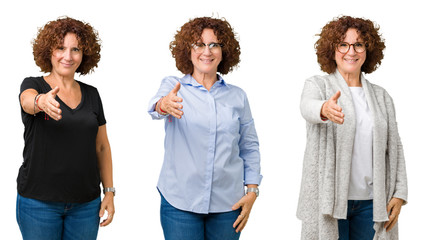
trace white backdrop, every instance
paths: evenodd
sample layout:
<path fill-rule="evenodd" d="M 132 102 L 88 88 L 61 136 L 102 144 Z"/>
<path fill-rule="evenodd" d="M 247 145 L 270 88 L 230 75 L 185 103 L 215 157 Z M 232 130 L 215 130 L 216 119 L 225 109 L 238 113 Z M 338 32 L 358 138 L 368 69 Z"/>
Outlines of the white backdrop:
<path fill-rule="evenodd" d="M 22 162 L 23 132 L 18 97 L 20 83 L 25 77 L 42 75 L 33 60 L 31 41 L 36 35 L 37 29 L 49 21 L 64 15 L 88 22 L 98 31 L 102 40 L 101 60 L 94 74 L 76 78 L 98 88 L 103 101 L 114 164 L 114 182 L 118 192 L 115 199 L 116 213 L 113 224 L 99 230 L 99 239 L 163 239 L 159 216 L 160 197 L 155 188 L 162 162 L 164 130 L 162 121 L 152 121 L 146 111 L 148 101 L 156 92 L 163 77 L 170 75 L 181 76 L 169 51 L 168 45 L 176 31 L 191 18 L 204 16 L 225 17 L 238 34 L 242 51 L 240 67 L 224 78 L 228 82 L 239 86 L 247 92 L 254 117 L 261 147 L 263 183 L 260 187 L 261 195 L 256 202 L 247 226 L 240 239 L 299 239 L 301 223 L 295 216 L 301 176 L 302 163 L 306 137 L 305 123 L 299 112 L 299 102 L 304 80 L 312 75 L 323 74 L 318 67 L 314 50 L 315 36 L 327 22 L 342 14 L 368 18 L 379 24 L 387 46 L 381 68 L 366 77 L 371 81 L 384 87 L 392 96 L 396 104 L 399 129 L 404 145 L 409 184 L 409 204 L 403 208 L 400 220 L 401 239 L 414 239 L 421 234 L 421 220 L 424 213 L 422 206 L 424 195 L 422 184 L 424 180 L 422 156 L 424 128 L 422 122 L 424 115 L 422 110 L 424 81 L 422 74 L 423 43 L 424 35 L 422 13 L 417 1 L 405 0 L 394 3 L 387 1 L 275 1 L 231 1 L 225 0 L 195 1 L 90 1 L 86 0 L 62 1 L 15 1 L 0 2 L 0 52 L 1 82 L 0 155 L 1 211 L 0 224 L 1 234 L 8 239 L 21 239 L 20 232 L 15 219 L 16 181 L 18 169 Z"/>

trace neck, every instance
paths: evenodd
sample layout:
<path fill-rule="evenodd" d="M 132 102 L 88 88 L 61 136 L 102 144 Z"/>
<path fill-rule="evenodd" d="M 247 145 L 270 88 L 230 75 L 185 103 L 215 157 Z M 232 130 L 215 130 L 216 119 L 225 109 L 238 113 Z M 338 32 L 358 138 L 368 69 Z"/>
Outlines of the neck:
<path fill-rule="evenodd" d="M 74 75 L 70 76 L 67 76 L 61 75 L 53 71 L 47 76 L 46 77 L 51 85 L 55 85 L 51 87 L 59 86 L 62 89 L 71 89 L 74 85 L 76 82 L 74 79 Z"/>
<path fill-rule="evenodd" d="M 362 84 L 360 78 L 361 74 L 360 72 L 356 73 L 345 73 L 339 70 L 339 72 L 346 82 L 349 87 L 362 87 Z"/>
<path fill-rule="evenodd" d="M 210 74 L 204 73 L 200 73 L 194 72 L 192 75 L 192 76 L 198 83 L 202 85 L 209 91 L 214 84 L 217 80 L 217 76 L 216 73 Z"/>

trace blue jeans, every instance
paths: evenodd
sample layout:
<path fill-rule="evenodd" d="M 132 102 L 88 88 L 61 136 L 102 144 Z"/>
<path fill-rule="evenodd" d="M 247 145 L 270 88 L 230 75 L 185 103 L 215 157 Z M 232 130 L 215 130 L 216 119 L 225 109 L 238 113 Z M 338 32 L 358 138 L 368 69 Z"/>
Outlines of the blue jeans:
<path fill-rule="evenodd" d="M 67 203 L 43 201 L 22 197 L 19 193 L 17 197 L 16 216 L 17 220 L 22 236 L 24 240 L 75 240 L 79 239 L 89 240 L 96 239 L 100 220 L 99 213 L 101 202 L 100 197 L 90 202 L 84 203 Z"/>
<path fill-rule="evenodd" d="M 166 240 L 238 240 L 240 236 L 240 233 L 236 233 L 233 225 L 241 211 L 239 210 L 227 212 L 219 213 L 200 214 L 177 209 L 169 204 L 161 194 L 161 200 L 160 217 L 164 235 Z"/>
<path fill-rule="evenodd" d="M 372 240 L 376 231 L 373 228 L 374 223 L 373 220 L 373 200 L 348 200 L 348 205 L 347 220 L 338 220 L 339 240 Z"/>

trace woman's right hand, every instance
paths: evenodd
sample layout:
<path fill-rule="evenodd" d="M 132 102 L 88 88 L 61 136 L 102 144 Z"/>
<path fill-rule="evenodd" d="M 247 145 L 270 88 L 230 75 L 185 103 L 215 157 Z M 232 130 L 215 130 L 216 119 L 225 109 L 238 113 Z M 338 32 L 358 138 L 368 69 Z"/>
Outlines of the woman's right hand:
<path fill-rule="evenodd" d="M 183 113 L 184 112 L 180 110 L 183 108 L 183 105 L 179 103 L 183 101 L 183 99 L 177 96 L 178 91 L 180 90 L 181 85 L 178 81 L 174 88 L 170 91 L 168 95 L 162 98 L 162 99 L 157 107 L 159 111 L 164 112 L 173 116 L 179 119 L 181 119 Z"/>
<path fill-rule="evenodd" d="M 330 99 L 323 104 L 321 111 L 321 115 L 333 122 L 339 124 L 343 124 L 344 120 L 344 114 L 342 113 L 342 109 L 337 103 L 339 96 L 340 98 L 341 92 L 337 91 Z"/>
<path fill-rule="evenodd" d="M 47 93 L 45 94 L 41 94 L 38 99 L 38 106 L 47 114 L 52 118 L 57 121 L 61 119 L 62 118 L 61 113 L 60 105 L 55 99 L 56 96 L 60 89 L 56 85 L 56 87 Z"/>

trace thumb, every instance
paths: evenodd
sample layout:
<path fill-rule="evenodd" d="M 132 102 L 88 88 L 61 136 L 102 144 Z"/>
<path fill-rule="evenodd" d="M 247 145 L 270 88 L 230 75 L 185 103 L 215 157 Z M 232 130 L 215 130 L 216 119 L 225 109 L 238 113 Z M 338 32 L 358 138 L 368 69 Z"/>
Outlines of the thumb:
<path fill-rule="evenodd" d="M 341 93 L 342 92 L 338 91 L 329 99 L 334 101 L 338 102 L 337 101 L 341 95 Z"/>
<path fill-rule="evenodd" d="M 240 202 L 241 201 L 238 202 L 232 206 L 232 210 L 236 210 L 240 208 L 242 205 Z"/>
<path fill-rule="evenodd" d="M 57 85 L 55 88 L 50 91 L 50 93 L 54 96 L 56 96 L 60 89 Z"/>
<path fill-rule="evenodd" d="M 178 81 L 177 83 L 173 89 L 172 88 L 171 93 L 174 93 L 176 95 L 180 89 L 181 85 Z"/>

